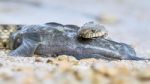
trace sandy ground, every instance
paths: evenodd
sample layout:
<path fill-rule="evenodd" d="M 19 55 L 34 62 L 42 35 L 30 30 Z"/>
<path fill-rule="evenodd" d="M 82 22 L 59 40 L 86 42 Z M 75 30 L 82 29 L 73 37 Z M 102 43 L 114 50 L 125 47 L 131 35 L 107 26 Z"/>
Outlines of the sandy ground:
<path fill-rule="evenodd" d="M 57 58 L 46 57 L 46 58 L 36 56 L 32 57 L 15 57 L 7 56 L 7 50 L 1 50 L 0 53 L 1 53 L 0 60 L 0 83 L 3 84 L 71 84 L 99 84 L 148 84 L 150 81 L 150 62 L 146 60 L 144 61 L 129 61 L 125 60 L 117 61 L 98 60 L 91 58 L 93 59 L 86 59 L 78 60 L 71 56 L 62 55 L 57 57 Z"/>
<path fill-rule="evenodd" d="M 136 51 L 138 56 L 146 57 L 150 57 L 150 48 L 149 50 L 150 41 L 149 37 L 150 33 L 150 23 L 149 25 L 150 19 L 150 4 L 149 6 L 150 1 L 146 0 L 60 0 L 17 0 L 0 0 L 0 24 L 41 24 L 47 22 L 58 22 L 64 24 L 75 24 L 80 26 L 89 21 L 94 21 L 98 23 L 103 24 L 109 32 L 109 37 L 113 40 L 130 44 L 134 47 Z M 69 58 L 74 61 L 66 61 L 70 59 L 65 56 L 60 56 L 60 59 L 65 59 L 65 61 L 58 60 L 58 58 L 53 58 L 31 57 L 14 57 L 6 56 L 5 50 L 0 50 L 1 55 L 0 56 L 0 83 L 11 83 L 9 84 L 16 83 L 20 84 L 22 83 L 26 84 L 29 83 L 33 84 L 38 83 L 56 83 L 54 82 L 61 83 L 69 83 L 73 81 L 74 84 L 81 83 L 112 83 L 117 83 L 121 84 L 130 82 L 131 84 L 139 82 L 146 81 L 150 79 L 150 61 L 112 61 L 89 59 L 79 61 L 74 58 Z"/>

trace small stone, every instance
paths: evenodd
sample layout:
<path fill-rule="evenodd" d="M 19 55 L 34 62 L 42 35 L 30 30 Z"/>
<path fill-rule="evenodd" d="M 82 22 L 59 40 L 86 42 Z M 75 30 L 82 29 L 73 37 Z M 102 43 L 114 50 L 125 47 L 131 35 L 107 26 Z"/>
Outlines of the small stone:
<path fill-rule="evenodd" d="M 78 71 L 74 71 L 73 73 L 77 80 L 81 81 L 82 79 L 82 77 Z"/>
<path fill-rule="evenodd" d="M 63 55 L 61 55 L 57 57 L 56 60 L 58 62 L 63 61 L 64 62 L 68 62 L 73 65 L 78 65 L 78 61 L 75 57 L 71 56 Z"/>
<path fill-rule="evenodd" d="M 40 58 L 36 57 L 35 60 L 35 62 L 42 62 L 42 60 Z"/>
<path fill-rule="evenodd" d="M 143 70 L 139 70 L 137 74 L 137 76 L 140 80 L 145 81 L 150 80 L 150 68 Z"/>
<path fill-rule="evenodd" d="M 56 58 L 58 61 L 68 61 L 69 59 L 68 60 L 69 57 L 65 55 L 61 55 Z"/>
<path fill-rule="evenodd" d="M 53 60 L 49 59 L 45 62 L 48 63 L 53 64 L 54 63 Z"/>

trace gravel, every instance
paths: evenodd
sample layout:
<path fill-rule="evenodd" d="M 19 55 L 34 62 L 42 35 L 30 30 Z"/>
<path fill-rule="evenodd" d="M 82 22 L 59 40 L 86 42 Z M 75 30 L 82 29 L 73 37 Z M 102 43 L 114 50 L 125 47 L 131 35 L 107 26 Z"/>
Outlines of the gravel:
<path fill-rule="evenodd" d="M 93 58 L 87 59 L 78 60 L 71 56 L 62 55 L 55 58 L 49 57 L 41 57 L 34 55 L 36 56 L 30 57 L 15 57 L 7 56 L 8 51 L 10 50 L 2 50 L 1 48 L 0 53 L 0 79 L 0 83 L 3 84 L 5 83 L 10 84 L 48 84 L 52 83 L 61 84 L 81 84 L 79 83 L 86 84 L 97 84 L 101 83 L 106 84 L 119 84 L 148 83 L 150 82 L 150 63 L 148 60 L 142 61 L 131 61 L 123 60 L 113 61 L 103 60 L 99 59 L 99 60 Z"/>

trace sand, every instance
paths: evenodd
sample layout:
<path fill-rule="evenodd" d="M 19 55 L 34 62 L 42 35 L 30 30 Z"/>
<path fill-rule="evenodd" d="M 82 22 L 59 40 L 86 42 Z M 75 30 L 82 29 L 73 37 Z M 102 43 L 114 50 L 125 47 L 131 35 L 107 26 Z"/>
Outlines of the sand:
<path fill-rule="evenodd" d="M 56 22 L 64 24 L 73 24 L 81 26 L 85 23 L 90 21 L 94 21 L 103 25 L 104 25 L 109 32 L 109 38 L 118 42 L 123 42 L 132 45 L 135 49 L 138 56 L 145 57 L 150 57 L 150 48 L 149 50 L 150 40 L 149 38 L 150 34 L 150 30 L 149 26 L 150 18 L 150 4 L 149 6 L 150 1 L 146 0 L 60 0 L 1 0 L 0 3 L 0 24 L 41 24 L 47 22 Z M 114 61 L 110 61 L 99 59 L 88 59 L 78 60 L 70 56 L 63 55 L 56 58 L 46 57 L 46 58 L 34 56 L 32 57 L 15 57 L 7 56 L 8 50 L 0 49 L 0 84 L 5 84 L 3 83 L 12 84 L 17 84 L 15 83 L 22 84 L 49 84 L 53 83 L 60 84 L 65 84 L 69 83 L 78 84 L 82 83 L 85 84 L 91 83 L 96 84 L 102 83 L 103 84 L 128 84 L 149 83 L 150 77 L 150 63 L 148 60 L 144 61 L 130 61 L 124 60 Z"/>
<path fill-rule="evenodd" d="M 54 84 L 71 84 L 69 83 L 78 84 L 88 84 L 86 83 L 93 84 L 101 84 L 99 83 L 106 84 L 119 84 L 148 83 L 150 82 L 150 63 L 148 60 L 142 61 L 131 61 L 123 60 L 113 61 L 103 60 L 99 59 L 99 60 L 93 58 L 87 59 L 78 60 L 71 56 L 62 55 L 55 58 L 49 57 L 41 57 L 34 55 L 36 56 L 30 57 L 17 57 L 7 56 L 8 51 L 10 50 L 1 50 L 0 53 L 1 53 L 0 58 L 0 83 L 5 84 Z"/>

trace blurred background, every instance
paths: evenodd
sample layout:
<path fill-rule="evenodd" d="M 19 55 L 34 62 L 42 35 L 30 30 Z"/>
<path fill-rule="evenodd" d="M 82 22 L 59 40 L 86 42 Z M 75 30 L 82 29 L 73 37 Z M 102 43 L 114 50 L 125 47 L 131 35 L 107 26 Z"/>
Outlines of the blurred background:
<path fill-rule="evenodd" d="M 146 57 L 150 56 L 150 38 L 149 40 L 150 32 L 150 0 L 0 0 L 0 24 L 41 24 L 47 22 L 56 22 L 64 24 L 74 24 L 80 26 L 81 26 L 85 23 L 90 21 L 94 21 L 98 23 L 103 24 L 109 32 L 109 37 L 113 40 L 117 41 L 118 42 L 123 42 L 132 45 L 135 49 L 139 57 L 140 56 L 146 56 Z"/>

